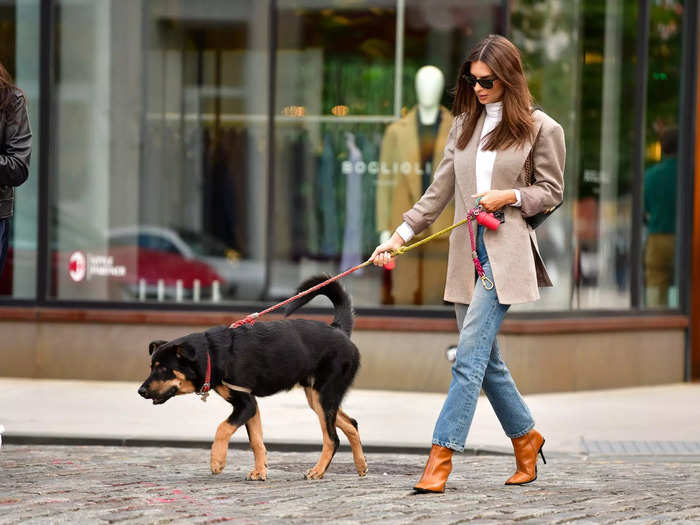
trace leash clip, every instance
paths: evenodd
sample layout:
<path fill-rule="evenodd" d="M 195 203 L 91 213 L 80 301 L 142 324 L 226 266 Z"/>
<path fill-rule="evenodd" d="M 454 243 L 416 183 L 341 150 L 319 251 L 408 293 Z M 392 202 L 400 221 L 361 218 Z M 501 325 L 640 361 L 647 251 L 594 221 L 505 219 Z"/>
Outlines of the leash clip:
<path fill-rule="evenodd" d="M 490 290 L 494 288 L 494 284 L 485 274 L 480 276 L 483 285 L 486 290 Z"/>
<path fill-rule="evenodd" d="M 209 387 L 208 383 L 204 385 L 203 389 L 204 391 L 204 388 L 207 388 L 207 390 L 203 392 L 199 392 L 198 395 L 199 393 L 202 402 L 206 403 L 208 397 L 210 392 L 209 391 Z"/>

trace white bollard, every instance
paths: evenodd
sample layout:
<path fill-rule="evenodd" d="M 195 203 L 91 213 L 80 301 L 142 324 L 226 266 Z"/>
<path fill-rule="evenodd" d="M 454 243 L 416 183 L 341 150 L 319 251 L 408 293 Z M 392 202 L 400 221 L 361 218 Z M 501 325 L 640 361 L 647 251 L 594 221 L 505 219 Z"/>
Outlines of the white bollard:
<path fill-rule="evenodd" d="M 194 279 L 193 282 L 193 300 L 194 302 L 198 302 L 200 301 L 201 293 L 201 287 L 200 280 L 198 279 Z"/>
<path fill-rule="evenodd" d="M 179 303 L 183 301 L 183 281 L 179 278 L 176 282 L 176 302 L 178 302 Z"/>
<path fill-rule="evenodd" d="M 165 290 L 164 289 L 164 280 L 162 279 L 158 279 L 157 284 L 157 301 L 162 302 L 164 299 Z"/>
<path fill-rule="evenodd" d="M 139 280 L 138 295 L 139 301 L 143 302 L 144 301 L 146 300 L 146 280 L 142 278 L 140 279 Z"/>
<path fill-rule="evenodd" d="M 220 288 L 219 281 L 215 279 L 212 283 L 212 302 L 220 302 L 221 298 Z"/>

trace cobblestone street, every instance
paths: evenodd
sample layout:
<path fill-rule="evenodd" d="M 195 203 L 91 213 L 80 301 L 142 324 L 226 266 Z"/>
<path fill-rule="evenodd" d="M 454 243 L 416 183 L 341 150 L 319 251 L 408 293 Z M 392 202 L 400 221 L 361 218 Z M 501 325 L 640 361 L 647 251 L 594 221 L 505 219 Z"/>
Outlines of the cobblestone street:
<path fill-rule="evenodd" d="M 203 449 L 10 445 L 0 449 L 0 524 L 29 523 L 219 523 L 424 523 L 509 522 L 530 523 L 610 523 L 624 521 L 637 523 L 700 522 L 700 458 L 613 459 L 551 456 L 547 465 L 540 464 L 539 479 L 530 486 L 507 487 L 502 484 L 515 466 L 512 457 L 457 455 L 446 494 L 414 496 L 409 488 L 417 480 L 426 457 L 402 454 L 368 454 L 369 475 L 360 479 L 355 473 L 350 453 L 340 451 L 323 481 L 305 481 L 301 474 L 317 460 L 317 453 L 270 452 L 268 482 L 247 482 L 243 479 L 252 465 L 252 452 L 230 449 L 226 471 L 217 477 L 209 474 L 209 452 Z"/>

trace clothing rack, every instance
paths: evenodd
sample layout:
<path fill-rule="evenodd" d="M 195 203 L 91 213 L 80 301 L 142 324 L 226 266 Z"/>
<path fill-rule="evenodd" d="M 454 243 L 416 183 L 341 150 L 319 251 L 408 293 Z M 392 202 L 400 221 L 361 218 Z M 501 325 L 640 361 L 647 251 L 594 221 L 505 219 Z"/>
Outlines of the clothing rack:
<path fill-rule="evenodd" d="M 169 121 L 203 122 L 208 123 L 217 121 L 223 124 L 240 123 L 266 124 L 269 116 L 265 114 L 221 114 L 218 118 L 212 113 L 189 113 L 167 112 L 165 113 L 147 113 L 146 119 L 152 121 L 164 120 Z M 330 115 L 286 116 L 280 115 L 274 117 L 275 123 L 338 123 L 353 124 L 376 123 L 393 123 L 398 119 L 390 115 L 361 115 L 349 117 L 339 117 Z"/>

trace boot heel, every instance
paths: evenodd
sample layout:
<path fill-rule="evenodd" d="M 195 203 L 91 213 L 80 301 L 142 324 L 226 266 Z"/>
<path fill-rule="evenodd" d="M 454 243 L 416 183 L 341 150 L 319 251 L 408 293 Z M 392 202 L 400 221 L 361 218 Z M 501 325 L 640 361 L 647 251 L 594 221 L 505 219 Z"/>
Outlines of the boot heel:
<path fill-rule="evenodd" d="M 543 444 L 540 448 L 539 453 L 542 458 L 542 459 L 545 465 L 547 463 L 544 455 L 542 450 Z"/>

